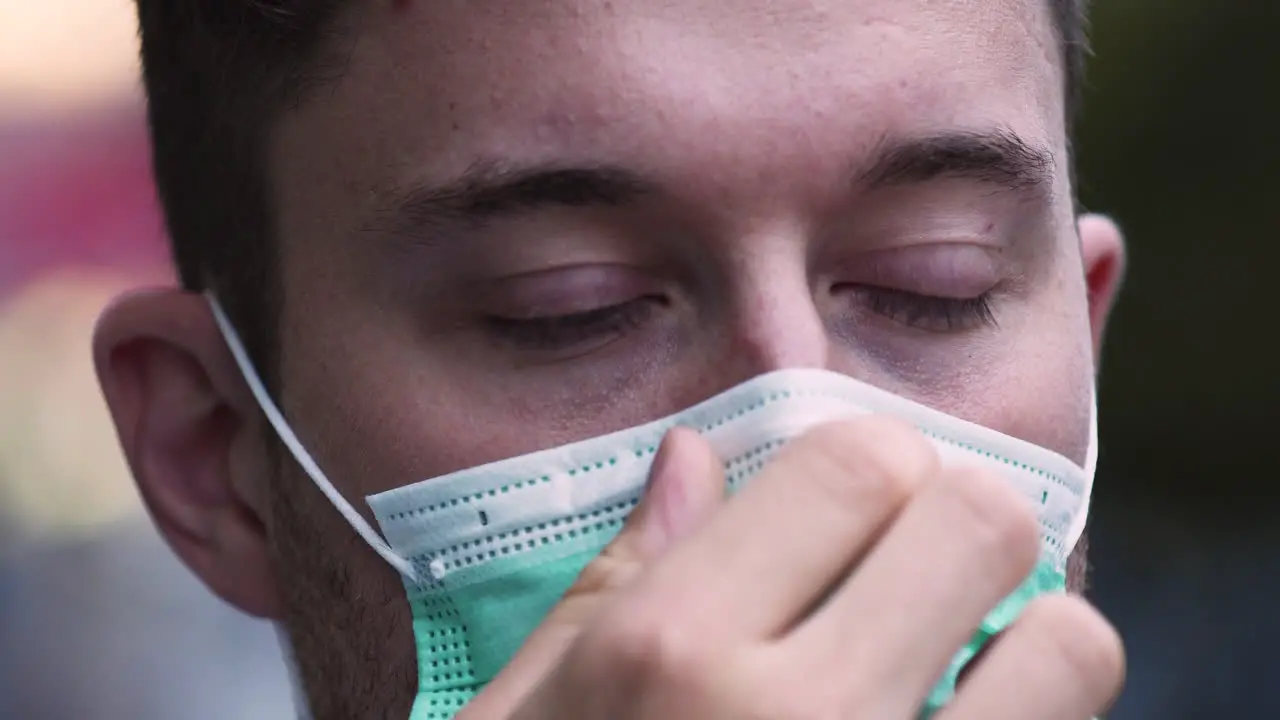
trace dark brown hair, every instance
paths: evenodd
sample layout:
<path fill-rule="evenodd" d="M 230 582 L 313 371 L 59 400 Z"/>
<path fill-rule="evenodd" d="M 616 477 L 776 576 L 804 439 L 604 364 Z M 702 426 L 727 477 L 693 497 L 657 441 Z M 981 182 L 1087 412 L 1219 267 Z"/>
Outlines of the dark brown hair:
<path fill-rule="evenodd" d="M 264 145 L 274 118 L 340 71 L 340 62 L 329 54 L 339 45 L 340 17 L 353 0 L 137 0 L 155 177 L 165 215 L 173 258 L 182 283 L 192 291 L 214 287 L 270 387 L 274 385 L 274 330 L 278 304 L 272 215 Z M 1087 45 L 1087 0 L 1048 0 L 1062 47 L 1068 129 L 1079 105 Z"/>

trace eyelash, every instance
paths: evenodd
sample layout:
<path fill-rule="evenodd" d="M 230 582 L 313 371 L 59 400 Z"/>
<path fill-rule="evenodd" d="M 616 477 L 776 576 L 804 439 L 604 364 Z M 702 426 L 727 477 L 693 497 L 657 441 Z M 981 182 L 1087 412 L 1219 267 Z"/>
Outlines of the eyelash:
<path fill-rule="evenodd" d="M 884 288 L 858 287 L 858 292 L 866 297 L 869 308 L 872 312 L 911 327 L 937 332 L 956 332 L 971 329 L 976 326 L 997 327 L 992 305 L 992 290 L 972 298 L 954 298 L 940 297 Z"/>
<path fill-rule="evenodd" d="M 663 302 L 661 298 L 645 297 L 575 314 L 529 318 L 490 316 L 484 319 L 493 333 L 523 348 L 545 351 L 569 348 L 579 344 L 625 333 L 644 324 L 658 305 Z M 955 332 L 972 328 L 975 324 L 993 327 L 997 325 L 993 311 L 990 292 L 971 298 L 949 298 L 924 295 L 905 291 L 862 286 L 857 288 L 872 312 L 911 327 L 938 332 Z"/>
<path fill-rule="evenodd" d="M 644 324 L 663 299 L 654 297 L 644 297 L 629 301 L 574 314 L 529 318 L 487 317 L 486 322 L 494 333 L 523 348 L 546 351 L 570 348 L 579 344 L 623 334 Z"/>

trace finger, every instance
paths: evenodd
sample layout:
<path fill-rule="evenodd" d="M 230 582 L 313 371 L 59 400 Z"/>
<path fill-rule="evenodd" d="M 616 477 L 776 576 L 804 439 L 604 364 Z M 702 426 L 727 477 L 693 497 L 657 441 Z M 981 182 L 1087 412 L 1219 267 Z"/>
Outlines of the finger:
<path fill-rule="evenodd" d="M 723 465 L 704 439 L 691 429 L 677 428 L 667 434 L 655 458 L 644 497 L 613 541 L 586 567 L 564 597 L 526 641 L 514 658 L 467 708 L 466 718 L 506 717 L 503 711 L 523 697 L 550 670 L 602 604 L 641 572 L 647 564 L 710 517 L 724 501 L 725 487 Z"/>
<path fill-rule="evenodd" d="M 783 447 L 757 478 L 708 523 L 656 566 L 629 600 L 636 600 L 632 611 L 643 612 L 646 606 L 680 614 L 679 620 L 711 643 L 718 638 L 767 637 L 782 631 L 815 602 L 884 527 L 922 479 L 935 471 L 938 460 L 933 447 L 909 425 L 883 418 L 865 418 L 818 427 Z"/>
<path fill-rule="evenodd" d="M 1125 662 L 1122 642 L 1113 628 L 1082 599 L 1060 595 L 1040 597 L 1029 606 L 960 685 L 955 699 L 936 716 L 936 720 L 1021 720 L 1030 717 L 1046 720 L 1084 720 L 1104 714 L 1117 696 L 1123 682 Z"/>
<path fill-rule="evenodd" d="M 584 569 L 561 603 L 571 605 L 580 598 L 596 598 L 627 583 L 651 561 L 698 527 L 724 503 L 726 485 L 723 465 L 708 443 L 693 429 L 678 427 L 668 432 L 656 455 L 642 501 L 629 517 L 627 523 L 607 548 Z"/>
<path fill-rule="evenodd" d="M 865 703 L 867 694 L 860 689 L 875 689 L 877 707 L 856 709 L 875 717 L 904 717 L 916 709 L 952 658 L 977 629 L 985 616 L 1029 574 L 1038 555 L 1038 529 L 1030 505 L 998 476 L 975 470 L 947 469 L 926 485 L 841 588 L 781 646 L 782 650 L 807 659 L 815 668 L 837 668 L 855 680 L 848 685 L 852 698 Z"/>

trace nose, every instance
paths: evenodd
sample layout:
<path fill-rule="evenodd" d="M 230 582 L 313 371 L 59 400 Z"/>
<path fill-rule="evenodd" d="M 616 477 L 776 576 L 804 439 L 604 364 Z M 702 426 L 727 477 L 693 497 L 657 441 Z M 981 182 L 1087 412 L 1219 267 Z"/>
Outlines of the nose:
<path fill-rule="evenodd" d="M 831 360 L 831 344 L 804 258 L 796 256 L 795 250 L 748 258 L 737 267 L 728 285 L 730 289 L 721 326 L 724 333 L 716 361 L 725 374 L 738 381 L 776 370 L 794 368 L 828 368 Z"/>

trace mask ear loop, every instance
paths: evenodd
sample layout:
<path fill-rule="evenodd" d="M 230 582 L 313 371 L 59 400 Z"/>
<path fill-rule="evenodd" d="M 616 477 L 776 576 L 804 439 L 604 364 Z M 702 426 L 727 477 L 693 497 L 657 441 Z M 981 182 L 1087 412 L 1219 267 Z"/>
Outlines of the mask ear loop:
<path fill-rule="evenodd" d="M 1099 452 L 1098 405 L 1096 382 L 1091 391 L 1092 396 L 1089 434 L 1089 442 L 1084 468 L 1084 475 L 1085 485 L 1080 507 L 1073 521 L 1066 538 L 1066 551 L 1071 552 L 1083 534 L 1087 521 L 1091 503 L 1091 497 L 1094 485 Z"/>
<path fill-rule="evenodd" d="M 242 343 L 240 338 L 212 292 L 206 294 L 216 322 L 248 386 L 265 416 L 298 463 L 354 530 L 371 548 L 400 573 L 412 581 L 417 582 L 417 575 L 411 564 L 393 550 L 377 532 L 336 489 L 295 435 L 284 417 L 262 384 Z"/>

